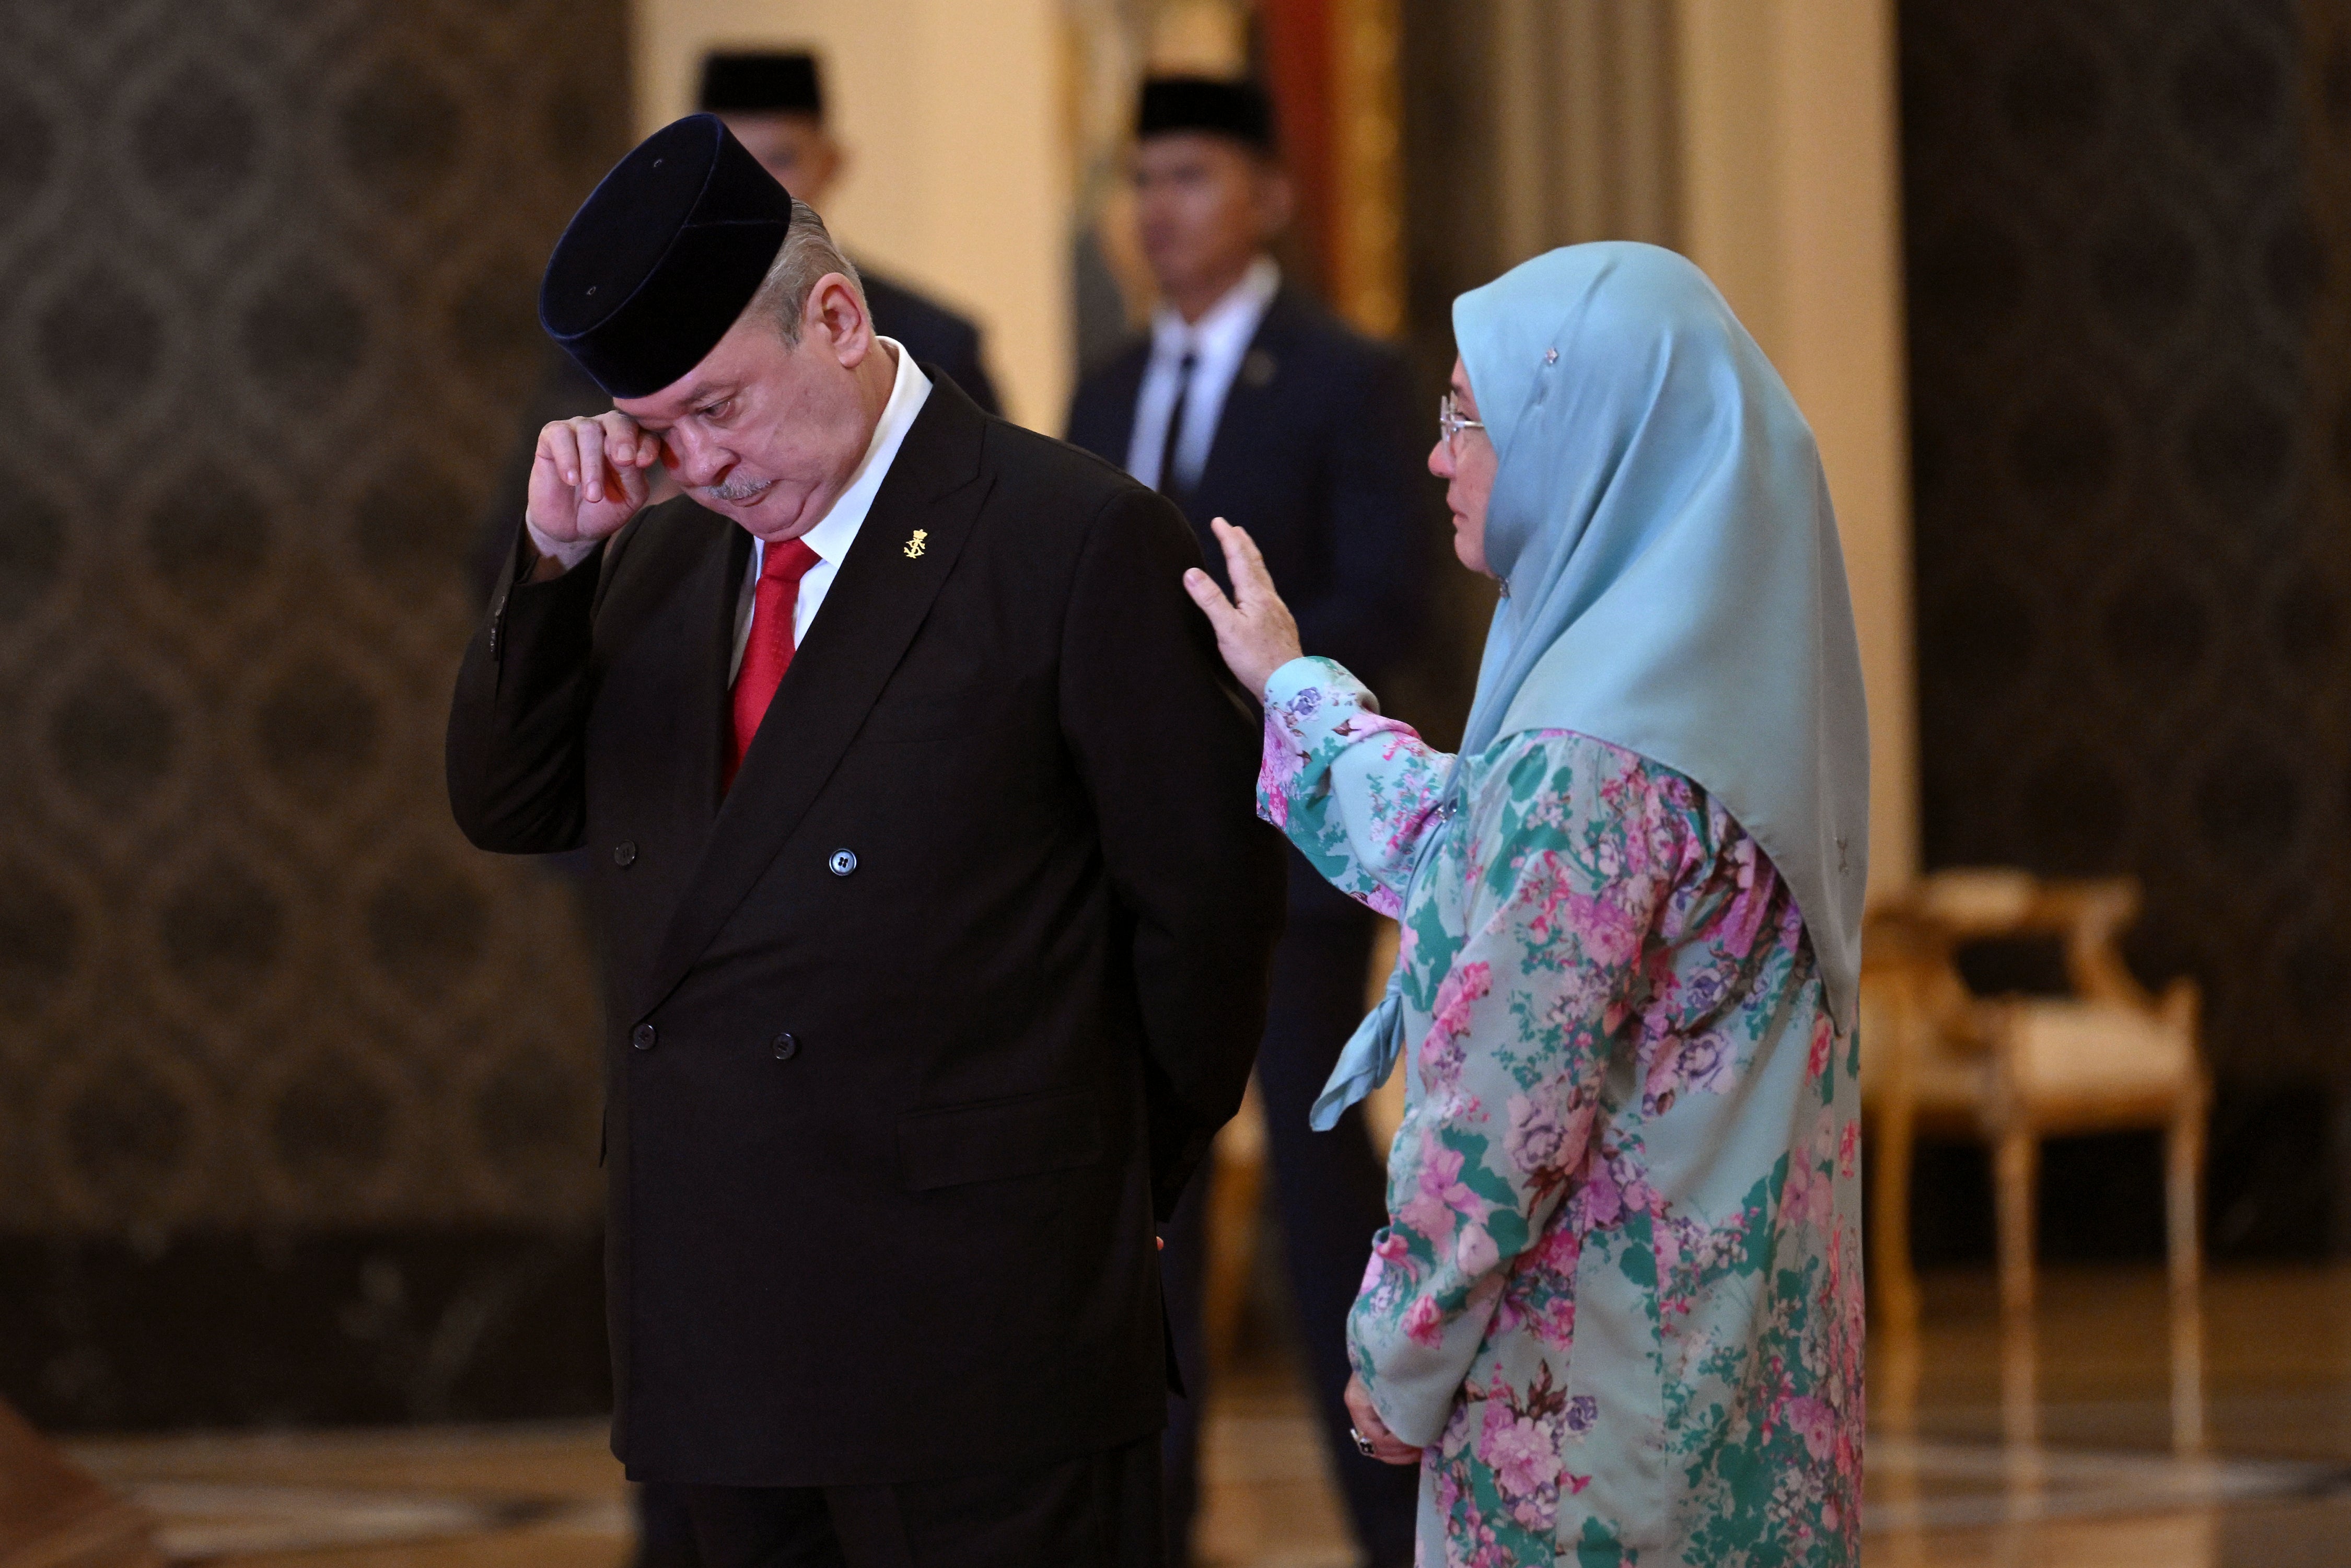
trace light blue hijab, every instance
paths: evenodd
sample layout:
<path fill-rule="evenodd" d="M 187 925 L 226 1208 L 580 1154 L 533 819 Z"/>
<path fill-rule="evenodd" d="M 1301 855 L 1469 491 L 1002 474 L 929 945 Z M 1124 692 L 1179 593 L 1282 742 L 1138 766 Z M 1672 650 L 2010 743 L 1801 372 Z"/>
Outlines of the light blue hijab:
<path fill-rule="evenodd" d="M 1456 341 L 1499 462 L 1483 536 L 1489 567 L 1504 580 L 1461 749 L 1467 757 L 1526 729 L 1569 729 L 1620 747 L 1687 775 L 1719 801 L 1771 857 L 1801 909 L 1834 1019 L 1850 1028 L 1855 1016 L 1868 830 L 1868 742 L 1858 649 L 1835 523 L 1813 434 L 1781 379 L 1711 282 L 1687 258 L 1653 246 L 1611 241 L 1555 249 L 1456 299 Z M 1395 978 L 1387 998 L 1352 1039 L 1311 1117 L 1322 1128 L 1386 1076 L 1402 1044 L 1402 998 Z M 1426 867 L 1449 825 L 1423 842 Z"/>

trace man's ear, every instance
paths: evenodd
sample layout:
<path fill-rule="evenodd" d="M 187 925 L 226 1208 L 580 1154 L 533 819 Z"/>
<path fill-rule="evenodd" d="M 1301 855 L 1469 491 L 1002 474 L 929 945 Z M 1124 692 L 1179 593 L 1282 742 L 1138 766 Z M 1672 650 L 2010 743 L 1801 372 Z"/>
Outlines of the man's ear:
<path fill-rule="evenodd" d="M 872 349 L 873 335 L 871 321 L 860 295 L 842 273 L 827 273 L 811 288 L 803 308 L 802 337 L 821 331 L 842 368 L 854 370 Z"/>

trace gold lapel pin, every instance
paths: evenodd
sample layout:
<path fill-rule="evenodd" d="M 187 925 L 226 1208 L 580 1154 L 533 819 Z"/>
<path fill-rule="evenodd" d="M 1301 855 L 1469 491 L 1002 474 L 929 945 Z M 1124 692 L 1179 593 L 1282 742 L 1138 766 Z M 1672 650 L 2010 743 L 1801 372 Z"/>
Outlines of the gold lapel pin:
<path fill-rule="evenodd" d="M 926 550 L 927 531 L 923 529 L 914 529 L 904 548 L 904 552 L 908 559 L 919 559 Z"/>

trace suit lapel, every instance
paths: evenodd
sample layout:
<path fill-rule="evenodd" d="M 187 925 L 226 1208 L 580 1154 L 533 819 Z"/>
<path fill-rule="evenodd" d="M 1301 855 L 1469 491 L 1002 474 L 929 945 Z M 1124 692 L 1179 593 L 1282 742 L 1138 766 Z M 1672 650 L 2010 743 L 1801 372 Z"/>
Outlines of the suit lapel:
<path fill-rule="evenodd" d="M 691 600 L 706 628 L 686 699 L 692 706 L 687 731 L 703 740 L 687 760 L 688 774 L 683 782 L 683 800 L 700 805 L 698 821 L 706 825 L 719 808 L 724 760 L 732 742 L 729 668 L 732 660 L 737 609 L 743 578 L 750 558 L 751 536 L 739 526 L 713 515 L 726 528 L 726 547 L 710 552 L 711 559 L 701 567 Z"/>
<path fill-rule="evenodd" d="M 796 653 L 718 814 L 708 844 L 689 879 L 638 998 L 635 1018 L 657 1008 L 710 943 L 797 829 L 918 631 L 960 552 L 987 491 L 977 480 L 985 422 L 974 404 L 949 382 L 937 382 L 903 444 L 804 643 Z M 723 746 L 731 621 L 720 650 L 715 689 Z M 717 753 L 709 758 L 715 793 Z"/>

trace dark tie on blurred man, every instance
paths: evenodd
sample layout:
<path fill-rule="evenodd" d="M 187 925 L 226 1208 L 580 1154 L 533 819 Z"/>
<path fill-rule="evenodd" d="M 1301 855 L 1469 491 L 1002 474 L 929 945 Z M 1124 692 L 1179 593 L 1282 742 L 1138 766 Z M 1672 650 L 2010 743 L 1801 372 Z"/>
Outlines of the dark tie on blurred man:
<path fill-rule="evenodd" d="M 1068 434 L 1176 502 L 1204 541 L 1210 571 L 1223 578 L 1223 555 L 1207 530 L 1217 516 L 1248 529 L 1282 588 L 1309 648 L 1388 673 L 1408 653 L 1426 607 L 1425 554 L 1434 531 L 1420 458 L 1426 444 L 1402 356 L 1352 331 L 1285 281 L 1266 250 L 1288 220 L 1291 195 L 1276 157 L 1270 105 L 1255 86 L 1195 78 L 1156 78 L 1143 87 L 1133 172 L 1141 240 L 1164 298 L 1150 335 L 1085 379 L 1073 398 Z M 1276 954 L 1272 1010 L 1257 1066 L 1298 1330 L 1325 1436 L 1363 1547 L 1376 1568 L 1411 1561 L 1416 1478 L 1361 1456 L 1347 1436 L 1345 1323 L 1375 1231 L 1386 1222 L 1383 1174 L 1356 1109 L 1329 1135 L 1310 1133 L 1306 1112 L 1363 1011 L 1374 918 L 1292 855 L 1289 928 Z M 1167 1437 L 1169 1519 L 1180 1558 L 1196 1499 L 1205 1181 L 1196 1182 L 1169 1233 L 1165 1266 L 1178 1354 L 1193 1397 L 1176 1402 Z"/>
<path fill-rule="evenodd" d="M 828 126 L 821 68 L 812 53 L 794 52 L 714 52 L 703 61 L 697 108 L 716 114 L 778 183 L 820 213 L 845 166 L 847 156 Z M 859 269 L 875 331 L 906 345 L 917 363 L 941 371 L 987 413 L 1001 413 L 998 396 L 986 367 L 982 334 L 973 322 L 909 287 L 879 276 L 861 263 Z M 500 478 L 475 557 L 474 574 L 478 591 L 486 593 L 503 564 L 515 522 L 526 503 L 530 469 L 540 430 L 550 421 L 602 413 L 612 401 L 568 355 L 554 350 L 525 414 L 518 441 Z M 655 501 L 668 497 L 656 476 Z"/>
<path fill-rule="evenodd" d="M 1165 499 L 1071 448 L 993 418 L 872 328 L 856 277 L 822 226 L 710 115 L 658 131 L 610 173 L 565 232 L 541 288 L 541 321 L 612 399 L 608 412 L 547 426 L 490 614 L 469 647 L 452 708 L 447 775 L 458 824 L 481 848 L 532 854 L 592 845 L 590 898 L 606 956 L 607 1283 L 618 1453 L 632 1479 L 681 1485 L 708 1568 L 1028 1568 L 1160 1562 L 1159 1453 L 1169 1371 L 1154 1235 L 1245 1087 L 1282 906 L 1281 848 L 1253 810 L 1260 728 L 1180 581 L 1200 552 Z M 648 509 L 646 473 L 659 464 L 685 494 Z"/>

